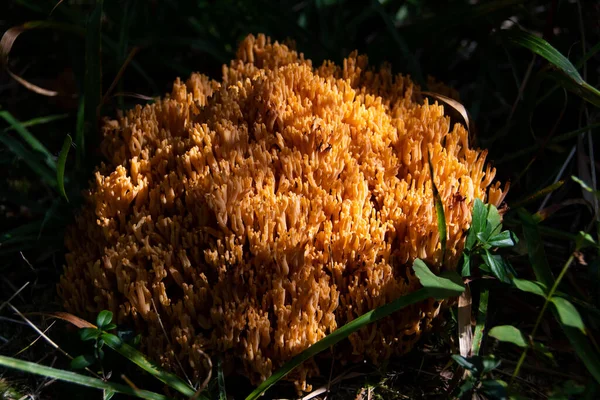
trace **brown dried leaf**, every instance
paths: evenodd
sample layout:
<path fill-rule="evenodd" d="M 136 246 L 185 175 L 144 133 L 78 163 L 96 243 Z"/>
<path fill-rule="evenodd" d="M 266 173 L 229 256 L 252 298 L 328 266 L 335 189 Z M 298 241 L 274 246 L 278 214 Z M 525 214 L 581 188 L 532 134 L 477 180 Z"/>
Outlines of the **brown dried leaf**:
<path fill-rule="evenodd" d="M 422 94 L 433 98 L 437 100 L 446 104 L 455 110 L 461 115 L 463 119 L 464 125 L 467 129 L 470 137 L 475 134 L 475 128 L 473 124 L 467 109 L 463 104 L 456 100 L 438 93 L 423 91 Z"/>
<path fill-rule="evenodd" d="M 20 26 L 13 27 L 9 29 L 4 33 L 0 42 L 0 64 L 2 64 L 12 78 L 29 90 L 41 95 L 49 97 L 53 97 L 62 95 L 71 96 L 70 94 L 63 94 L 57 91 L 45 89 L 30 82 L 12 72 L 9 68 L 8 60 L 10 52 L 16 40 L 20 34 L 30 29 L 33 29 L 41 26 L 34 24 L 27 24 L 27 23 Z"/>
<path fill-rule="evenodd" d="M 43 314 L 48 316 L 60 319 L 70 323 L 78 328 L 96 328 L 96 326 L 91 323 L 69 313 L 65 312 L 52 312 Z"/>

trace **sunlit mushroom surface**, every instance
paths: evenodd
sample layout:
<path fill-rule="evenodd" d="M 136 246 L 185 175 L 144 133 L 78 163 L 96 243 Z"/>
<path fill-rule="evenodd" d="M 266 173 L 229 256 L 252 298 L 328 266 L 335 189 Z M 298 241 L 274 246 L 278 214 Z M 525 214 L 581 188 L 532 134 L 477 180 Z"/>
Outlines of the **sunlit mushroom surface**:
<path fill-rule="evenodd" d="M 494 180 L 495 170 L 485 163 L 486 152 L 469 148 L 467 130 L 457 123 L 452 128 L 441 105 L 430 105 L 407 76 L 393 75 L 387 65 L 378 70 L 368 68 L 366 57 L 352 53 L 340 67 L 328 62 L 316 69 L 302 54 L 260 35 L 247 37 L 240 45 L 236 58 L 224 68 L 221 82 L 194 73 L 185 83 L 177 79 L 170 94 L 150 105 L 136 107 L 117 120 L 105 120 L 102 130 L 104 163 L 99 166 L 86 197 L 86 204 L 66 238 L 66 267 L 58 289 L 66 310 L 88 319 L 103 309 L 112 310 L 119 323 L 143 333 L 142 350 L 171 370 L 179 372 L 179 364 L 200 379 L 207 374 L 206 356 L 224 356 L 228 371 L 235 367 L 257 384 L 293 356 L 357 316 L 420 288 L 411 268 L 413 259 L 422 258 L 437 274 L 443 269 L 455 270 L 471 220 L 470 212 L 475 197 L 499 206 L 507 190 Z M 432 300 L 405 309 L 350 336 L 343 358 L 349 361 L 368 359 L 376 363 L 410 350 L 438 313 L 443 303 Z M 428 160 L 430 153 L 435 182 L 443 202 L 448 234 L 444 261 L 438 232 Z M 300 390 L 307 390 L 306 378 L 318 373 L 316 362 L 308 361 L 291 376 Z"/>

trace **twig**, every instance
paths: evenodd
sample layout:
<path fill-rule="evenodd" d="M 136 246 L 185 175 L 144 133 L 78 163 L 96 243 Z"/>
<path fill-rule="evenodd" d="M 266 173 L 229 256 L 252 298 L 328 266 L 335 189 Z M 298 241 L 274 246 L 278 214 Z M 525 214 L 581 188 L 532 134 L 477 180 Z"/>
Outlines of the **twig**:
<path fill-rule="evenodd" d="M 25 289 L 29 284 L 31 282 L 26 282 L 23 286 L 16 291 L 11 297 L 0 305 L 0 311 L 7 305 L 17 296 L 19 295 L 21 291 Z"/>

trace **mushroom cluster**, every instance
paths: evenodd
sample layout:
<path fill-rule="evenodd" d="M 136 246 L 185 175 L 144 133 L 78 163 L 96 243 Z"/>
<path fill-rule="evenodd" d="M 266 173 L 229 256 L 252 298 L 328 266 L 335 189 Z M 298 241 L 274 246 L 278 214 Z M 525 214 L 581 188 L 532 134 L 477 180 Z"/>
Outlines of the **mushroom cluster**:
<path fill-rule="evenodd" d="M 471 220 L 470 210 L 476 197 L 498 206 L 508 190 L 493 182 L 495 170 L 485 163 L 486 152 L 469 148 L 467 131 L 459 124 L 451 125 L 441 106 L 422 99 L 419 88 L 408 77 L 392 74 L 388 65 L 376 70 L 368 68 L 367 58 L 353 53 L 339 66 L 327 61 L 317 69 L 301 54 L 264 36 L 250 35 L 240 45 L 236 58 L 224 68 L 221 82 L 194 73 L 185 83 L 176 79 L 171 94 L 151 105 L 137 106 L 118 119 L 103 121 L 101 150 L 106 161 L 98 167 L 83 209 L 66 238 L 66 268 L 57 289 L 68 311 L 87 318 L 104 309 L 111 310 L 120 324 L 128 324 L 143 333 L 142 350 L 166 367 L 176 371 L 182 366 L 200 377 L 207 373 L 206 356 L 219 356 L 257 383 L 272 374 L 280 365 L 352 319 L 421 287 L 410 268 L 415 257 L 425 260 L 435 273 L 456 267 Z M 431 300 L 396 313 L 349 336 L 346 360 L 369 358 L 375 363 L 410 350 L 438 313 L 442 303 Z M 444 206 L 447 229 L 447 249 L 443 260 L 432 190 L 433 178 Z M 300 389 L 307 390 L 306 378 L 319 372 L 314 361 L 308 361 L 291 376 Z M 431 177 L 428 161 L 429 154 L 435 174 Z"/>

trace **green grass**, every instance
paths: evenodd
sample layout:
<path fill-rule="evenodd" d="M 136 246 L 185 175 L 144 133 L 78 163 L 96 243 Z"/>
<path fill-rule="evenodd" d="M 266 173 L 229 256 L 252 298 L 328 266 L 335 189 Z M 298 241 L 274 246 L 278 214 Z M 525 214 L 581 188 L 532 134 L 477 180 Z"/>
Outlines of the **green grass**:
<path fill-rule="evenodd" d="M 428 74 L 458 89 L 465 111 L 455 122 L 467 119 L 473 141 L 489 149 L 489 158 L 498 168 L 499 179 L 512 181 L 503 225 L 513 233 L 502 236 L 492 227 L 485 233 L 490 210 L 479 206 L 473 231 L 463 269 L 471 290 L 475 323 L 471 358 L 450 358 L 457 353 L 457 323 L 451 311 L 412 354 L 379 367 L 366 365 L 358 368 L 359 378 L 335 380 L 349 373 L 347 366 L 320 360 L 325 376 L 312 383 L 330 389 L 339 398 L 354 398 L 361 393 L 377 398 L 441 398 L 473 391 L 493 397 L 507 393 L 536 398 L 597 398 L 600 394 L 600 281 L 598 203 L 596 135 L 599 131 L 600 10 L 591 2 L 501 0 L 479 1 L 388 0 L 356 2 L 348 0 L 222 1 L 97 1 L 71 2 L 16 0 L 5 5 L 0 30 L 16 35 L 9 54 L 1 54 L 1 66 L 35 86 L 25 87 L 3 70 L 0 78 L 0 305 L 27 282 L 31 283 L 10 302 L 24 313 L 60 311 L 54 288 L 64 265 L 62 235 L 82 203 L 81 191 L 86 188 L 99 159 L 98 117 L 114 114 L 169 91 L 174 78 L 198 71 L 219 78 L 221 64 L 232 58 L 237 44 L 246 34 L 263 32 L 279 40 L 294 39 L 298 48 L 316 64 L 327 58 L 338 62 L 355 48 L 368 55 L 374 65 L 389 61 L 395 71 L 407 73 L 425 88 Z M 14 366 L 33 373 L 90 383 L 93 377 L 69 371 L 69 361 L 55 355 L 41 340 L 28 347 L 36 338 L 35 332 L 17 322 L 8 307 L 2 307 L 0 325 L 0 351 L 2 363 L 26 347 Z M 178 396 L 174 390 L 166 394 L 141 353 L 122 354 L 133 362 L 124 364 L 118 351 L 108 351 L 102 365 L 113 377 L 93 382 L 97 389 L 132 390 L 122 375 L 155 396 Z M 50 398 L 88 398 L 92 392 L 63 384 L 42 385 L 40 379 L 7 371 L 0 381 L 0 392 L 41 393 Z M 255 390 L 242 378 L 224 375 L 220 358 L 211 360 L 215 369 L 206 391 L 210 396 L 244 398 Z M 72 354 L 83 354 L 90 349 L 59 322 L 46 333 Z M 290 396 L 289 385 L 276 381 L 297 364 L 290 364 L 273 376 L 267 396 Z M 315 355 L 345 337 L 343 330 L 299 358 Z M 31 316 L 42 330 L 50 326 L 45 317 Z M 514 235 L 518 244 L 495 251 Z M 136 332 L 120 326 L 118 331 L 133 338 Z M 182 376 L 178 386 L 189 396 Z M 61 93 L 50 98 L 39 93 Z M 458 366 L 471 372 L 457 374 Z"/>

